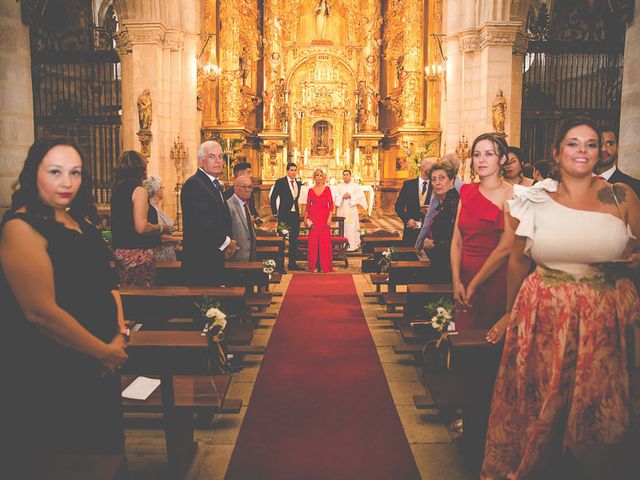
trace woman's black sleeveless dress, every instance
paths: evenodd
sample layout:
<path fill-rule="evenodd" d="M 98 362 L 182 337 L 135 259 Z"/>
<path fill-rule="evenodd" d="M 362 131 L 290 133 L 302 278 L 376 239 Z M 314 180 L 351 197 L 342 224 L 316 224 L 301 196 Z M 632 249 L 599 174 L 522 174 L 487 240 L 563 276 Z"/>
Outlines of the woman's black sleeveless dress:
<path fill-rule="evenodd" d="M 7 282 L 4 271 L 0 271 L 0 306 L 2 313 L 6 361 L 2 366 L 3 395 L 8 407 L 1 412 L 7 416 L 0 429 L 5 442 L 16 455 L 52 453 L 123 453 L 124 441 L 119 375 L 102 375 L 100 363 L 94 358 L 65 347 L 49 338 L 33 323 L 26 319 Z M 53 221 L 26 214 L 15 213 L 5 220 L 19 218 L 25 221 L 46 239 L 48 252 L 53 268 L 57 305 L 69 313 L 92 334 L 106 343 L 110 342 L 118 330 L 116 305 L 110 290 L 118 288 L 109 267 L 110 254 L 97 229 L 88 222 L 80 222 L 82 234 Z"/>

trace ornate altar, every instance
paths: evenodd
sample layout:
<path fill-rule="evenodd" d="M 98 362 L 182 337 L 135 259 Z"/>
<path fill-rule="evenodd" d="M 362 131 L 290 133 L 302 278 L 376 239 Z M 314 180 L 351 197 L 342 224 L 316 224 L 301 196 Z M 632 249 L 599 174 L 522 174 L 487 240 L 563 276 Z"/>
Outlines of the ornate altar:
<path fill-rule="evenodd" d="M 277 0 L 228 2 L 220 0 L 204 0 L 205 30 L 202 37 L 211 41 L 199 61 L 212 74 L 200 74 L 200 95 L 203 118 L 203 138 L 246 138 L 242 158 L 252 163 L 255 183 L 268 185 L 284 174 L 287 162 L 296 162 L 301 177 L 310 178 L 314 169 L 321 168 L 332 178 L 340 178 L 342 169 L 351 169 L 355 179 L 365 185 L 383 185 L 394 191 L 410 173 L 409 164 L 398 160 L 408 156 L 404 148 L 411 142 L 422 144 L 433 137 L 439 142 L 439 80 L 425 84 L 424 67 L 440 58 L 431 34 L 440 30 L 440 1 L 401 0 Z M 424 8 L 428 8 L 429 23 L 424 25 Z"/>

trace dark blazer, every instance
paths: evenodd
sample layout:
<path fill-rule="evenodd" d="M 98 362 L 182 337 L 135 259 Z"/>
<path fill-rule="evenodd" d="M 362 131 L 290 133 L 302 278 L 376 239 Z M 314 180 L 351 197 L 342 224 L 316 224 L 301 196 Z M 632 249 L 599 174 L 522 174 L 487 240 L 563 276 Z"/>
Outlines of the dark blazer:
<path fill-rule="evenodd" d="M 301 191 L 302 183 L 296 180 L 297 188 L 297 194 L 295 199 L 294 199 L 289 186 L 289 176 L 284 177 L 276 180 L 270 199 L 271 208 L 273 215 L 277 215 L 279 220 L 283 221 L 291 216 L 291 210 L 292 206 L 295 206 L 295 213 L 299 215 L 299 207 L 298 203 Z M 276 205 L 276 199 L 280 198 L 279 209 Z"/>
<path fill-rule="evenodd" d="M 418 191 L 419 182 L 418 177 L 404 181 L 404 182 L 395 203 L 395 211 L 402 220 L 404 225 L 403 236 L 403 244 L 410 245 L 414 245 L 420 230 L 421 229 L 410 229 L 405 226 L 409 219 L 417 221 L 422 221 L 424 214 L 420 212 L 420 207 Z M 429 199 L 432 193 L 432 184 L 429 182 L 426 199 Z"/>
<path fill-rule="evenodd" d="M 191 284 L 214 285 L 222 283 L 224 271 L 224 260 L 223 253 L 220 249 L 227 237 L 231 237 L 231 216 L 227 205 L 223 198 L 222 193 L 216 190 L 210 179 L 202 170 L 199 170 L 185 182 L 182 189 L 181 198 L 183 221 L 183 254 L 182 267 L 185 273 L 185 279 Z"/>
<path fill-rule="evenodd" d="M 623 183 L 631 187 L 639 198 L 640 196 L 640 180 L 634 178 L 622 172 L 616 168 L 616 169 L 607 182 L 612 183 Z"/>
<path fill-rule="evenodd" d="M 248 207 L 250 212 L 253 217 L 258 217 L 258 213 L 255 206 L 255 202 L 253 194 L 253 191 L 248 203 Z M 234 192 L 234 186 L 232 185 L 224 191 L 223 196 L 225 200 L 229 199 L 233 196 Z"/>

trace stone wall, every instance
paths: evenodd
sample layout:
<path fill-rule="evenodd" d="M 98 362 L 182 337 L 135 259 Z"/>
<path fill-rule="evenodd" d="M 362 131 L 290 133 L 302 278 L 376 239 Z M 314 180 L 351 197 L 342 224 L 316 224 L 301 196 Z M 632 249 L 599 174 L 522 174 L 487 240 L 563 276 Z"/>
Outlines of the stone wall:
<path fill-rule="evenodd" d="M 30 52 L 28 28 L 21 22 L 20 4 L 12 0 L 0 0 L 0 214 L 4 213 L 10 205 L 13 184 L 16 180 L 28 150 L 34 139 L 34 126 Z"/>
<path fill-rule="evenodd" d="M 635 1 L 635 19 L 627 30 L 625 44 L 623 81 L 622 86 L 622 98 L 620 124 L 619 155 L 619 166 L 622 171 L 636 178 L 640 178 L 640 54 L 640 0 Z"/>

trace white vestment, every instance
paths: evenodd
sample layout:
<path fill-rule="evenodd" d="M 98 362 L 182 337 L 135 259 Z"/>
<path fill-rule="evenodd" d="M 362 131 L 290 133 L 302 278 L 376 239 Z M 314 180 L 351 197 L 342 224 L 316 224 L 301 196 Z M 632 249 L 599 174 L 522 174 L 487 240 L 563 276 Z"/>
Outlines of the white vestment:
<path fill-rule="evenodd" d="M 358 204 L 367 212 L 367 201 L 362 188 L 357 184 L 353 182 L 349 182 L 348 184 L 340 183 L 335 187 L 331 187 L 334 193 L 334 202 L 337 208 L 336 216 L 344 217 L 344 233 L 349 242 L 349 251 L 353 251 L 360 247 L 359 217 L 358 216 Z M 346 192 L 350 193 L 351 198 L 345 199 L 343 197 Z"/>

